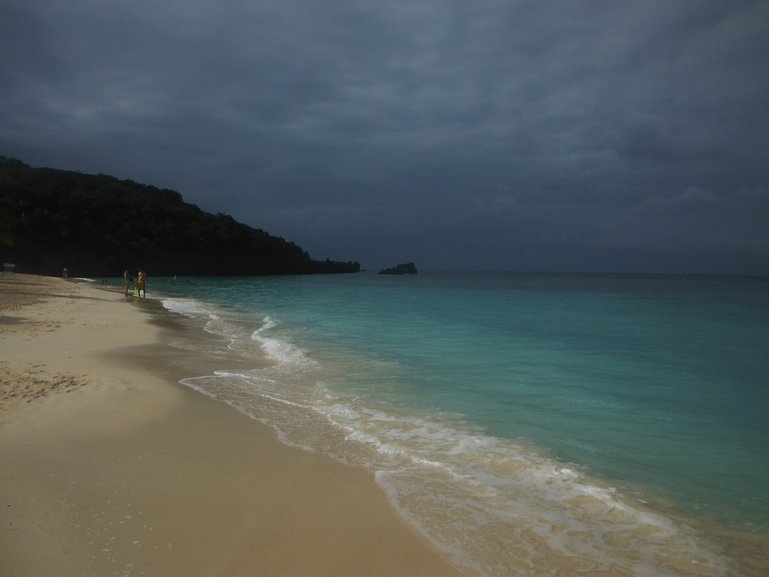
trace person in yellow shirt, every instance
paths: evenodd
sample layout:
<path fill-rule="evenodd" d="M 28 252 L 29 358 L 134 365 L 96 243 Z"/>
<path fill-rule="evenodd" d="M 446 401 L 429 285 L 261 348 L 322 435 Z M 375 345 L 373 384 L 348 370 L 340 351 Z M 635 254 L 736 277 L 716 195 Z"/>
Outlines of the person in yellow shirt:
<path fill-rule="evenodd" d="M 137 277 L 137 282 L 136 286 L 137 292 L 137 296 L 141 297 L 146 298 L 146 281 L 147 275 L 143 270 L 139 270 Z"/>

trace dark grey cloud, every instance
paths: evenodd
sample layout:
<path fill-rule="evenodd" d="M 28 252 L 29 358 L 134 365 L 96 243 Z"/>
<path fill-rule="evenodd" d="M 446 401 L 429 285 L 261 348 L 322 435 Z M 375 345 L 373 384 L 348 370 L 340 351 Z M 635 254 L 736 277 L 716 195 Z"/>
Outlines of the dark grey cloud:
<path fill-rule="evenodd" d="M 522 0 L 397 0 L 393 2 L 284 0 L 260 1 L 32 0 L 26 3 L 0 0 L 0 153 L 32 164 L 109 173 L 179 190 L 190 201 L 295 241 L 317 258 L 353 258 L 372 268 L 412 259 L 423 267 L 769 273 L 769 97 L 765 62 L 769 49 L 769 3 L 762 1 L 652 0 L 632 5 L 602 0 L 563 3 Z"/>

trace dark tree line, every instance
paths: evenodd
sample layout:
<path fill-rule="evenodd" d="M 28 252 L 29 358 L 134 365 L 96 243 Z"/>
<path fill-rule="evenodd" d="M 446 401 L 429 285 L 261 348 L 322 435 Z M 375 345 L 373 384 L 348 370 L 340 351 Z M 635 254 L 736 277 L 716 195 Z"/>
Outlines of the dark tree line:
<path fill-rule="evenodd" d="M 19 272 L 58 275 L 66 265 L 76 276 L 119 276 L 126 267 L 133 272 L 140 266 L 154 275 L 261 275 L 359 272 L 361 266 L 356 262 L 315 261 L 296 244 L 238 222 L 228 215 L 206 213 L 195 205 L 184 202 L 179 193 L 105 175 L 92 175 L 46 168 L 32 168 L 19 161 L 0 156 L 0 256 L 4 262 L 14 262 Z"/>
<path fill-rule="evenodd" d="M 387 268 L 380 270 L 380 274 L 398 275 L 413 274 L 417 274 L 418 272 L 416 267 L 413 262 L 397 264 L 395 267 Z"/>

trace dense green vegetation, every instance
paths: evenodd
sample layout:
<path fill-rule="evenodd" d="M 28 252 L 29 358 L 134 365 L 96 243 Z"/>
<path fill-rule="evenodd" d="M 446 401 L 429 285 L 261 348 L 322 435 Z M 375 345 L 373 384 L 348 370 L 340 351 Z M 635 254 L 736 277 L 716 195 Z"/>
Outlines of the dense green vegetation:
<path fill-rule="evenodd" d="M 140 266 L 153 275 L 232 275 L 299 274 L 357 272 L 361 266 L 354 262 L 315 261 L 297 245 L 236 221 L 228 215 L 206 213 L 193 204 L 185 203 L 179 193 L 105 175 L 92 175 L 46 168 L 32 168 L 19 161 L 0 156 L 0 261 L 16 263 L 18 272 L 58 275 L 67 266 L 74 276 L 121 276 L 126 268 L 134 273 Z"/>

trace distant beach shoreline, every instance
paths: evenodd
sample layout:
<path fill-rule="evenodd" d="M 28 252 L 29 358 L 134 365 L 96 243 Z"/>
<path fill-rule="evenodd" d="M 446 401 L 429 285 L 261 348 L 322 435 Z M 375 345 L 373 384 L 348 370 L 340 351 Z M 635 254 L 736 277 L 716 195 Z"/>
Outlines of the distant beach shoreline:
<path fill-rule="evenodd" d="M 446 576 L 461 574 L 397 517 L 370 473 L 334 462 L 329 457 L 281 445 L 265 426 L 177 384 L 177 379 L 210 370 L 209 361 L 162 343 L 180 329 L 156 302 L 126 298 L 119 292 L 56 278 L 2 273 L 0 280 L 0 453 L 4 468 L 0 480 L 3 532 L 0 541 L 0 573 L 11 575 L 181 575 Z"/>

